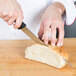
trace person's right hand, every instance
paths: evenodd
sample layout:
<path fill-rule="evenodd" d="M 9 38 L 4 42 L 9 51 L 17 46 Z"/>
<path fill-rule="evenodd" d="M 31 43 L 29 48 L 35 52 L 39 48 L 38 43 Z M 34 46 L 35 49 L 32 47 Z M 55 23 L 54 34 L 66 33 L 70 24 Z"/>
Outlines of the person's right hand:
<path fill-rule="evenodd" d="M 12 25 L 14 23 L 14 27 L 15 29 L 20 27 L 22 23 L 23 17 L 23 12 L 19 4 L 16 0 L 0 0 L 0 17 L 4 19 L 4 21 L 5 21 L 9 24 L 7 25 Z M 15 21 L 15 23 L 13 22 Z"/>

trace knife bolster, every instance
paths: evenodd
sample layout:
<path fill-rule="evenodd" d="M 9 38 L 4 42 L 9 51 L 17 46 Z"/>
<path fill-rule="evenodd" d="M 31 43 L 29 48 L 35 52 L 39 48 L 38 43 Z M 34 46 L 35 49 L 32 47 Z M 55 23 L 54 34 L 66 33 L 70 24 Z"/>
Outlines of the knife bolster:
<path fill-rule="evenodd" d="M 21 29 L 25 27 L 26 25 L 23 21 L 21 25 L 18 29 Z"/>

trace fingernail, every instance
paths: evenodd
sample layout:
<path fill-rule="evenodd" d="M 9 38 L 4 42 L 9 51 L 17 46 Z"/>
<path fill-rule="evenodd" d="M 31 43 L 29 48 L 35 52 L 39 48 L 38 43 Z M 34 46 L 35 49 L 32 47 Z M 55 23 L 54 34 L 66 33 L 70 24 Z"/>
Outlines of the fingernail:
<path fill-rule="evenodd" d="M 53 46 L 55 46 L 55 44 L 53 43 L 50 44 Z"/>
<path fill-rule="evenodd" d="M 61 43 L 61 46 L 63 46 L 63 43 Z"/>
<path fill-rule="evenodd" d="M 46 46 L 48 43 L 49 42 L 45 42 Z"/>
<path fill-rule="evenodd" d="M 57 46 L 60 47 L 60 44 L 58 42 Z"/>

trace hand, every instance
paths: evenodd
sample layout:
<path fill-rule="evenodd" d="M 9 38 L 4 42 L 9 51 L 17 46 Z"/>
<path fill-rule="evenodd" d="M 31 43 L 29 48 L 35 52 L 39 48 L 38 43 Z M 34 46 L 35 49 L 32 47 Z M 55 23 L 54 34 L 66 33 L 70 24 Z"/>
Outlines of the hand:
<path fill-rule="evenodd" d="M 59 9 L 59 6 L 58 7 L 58 9 L 55 5 L 54 3 L 53 5 L 49 6 L 45 12 L 44 13 L 42 17 L 42 20 L 39 32 L 38 34 L 40 39 L 42 39 L 44 33 L 44 40 L 45 44 L 48 44 L 49 38 L 49 30 L 51 27 L 51 45 L 54 46 L 55 46 L 56 42 L 56 29 L 58 29 L 59 34 L 57 44 L 57 46 L 62 46 L 63 45 L 64 33 L 64 24 L 62 20 L 62 17 L 63 11 L 60 11 L 63 9 Z M 58 2 L 57 4 L 56 2 L 57 6 L 58 4 Z M 61 4 L 59 2 L 59 4 L 59 5 Z"/>
<path fill-rule="evenodd" d="M 5 21 L 9 24 L 7 25 L 12 25 L 14 23 L 14 27 L 15 29 L 20 27 L 21 24 L 23 19 L 23 13 L 21 8 L 19 4 L 16 0 L 0 0 L 0 17 L 4 19 L 4 21 Z M 13 22 L 15 21 L 15 23 Z"/>

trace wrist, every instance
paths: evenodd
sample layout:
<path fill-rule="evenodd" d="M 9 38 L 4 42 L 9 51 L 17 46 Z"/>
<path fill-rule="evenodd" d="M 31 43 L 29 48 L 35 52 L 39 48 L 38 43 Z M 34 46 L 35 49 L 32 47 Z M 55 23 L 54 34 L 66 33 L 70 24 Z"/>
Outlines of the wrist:
<path fill-rule="evenodd" d="M 56 10 L 62 15 L 65 13 L 65 9 L 64 5 L 58 2 L 56 2 L 52 4 L 52 7 Z"/>

